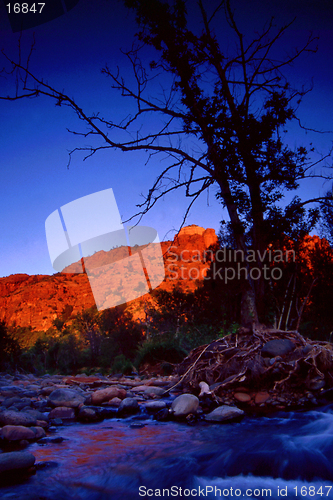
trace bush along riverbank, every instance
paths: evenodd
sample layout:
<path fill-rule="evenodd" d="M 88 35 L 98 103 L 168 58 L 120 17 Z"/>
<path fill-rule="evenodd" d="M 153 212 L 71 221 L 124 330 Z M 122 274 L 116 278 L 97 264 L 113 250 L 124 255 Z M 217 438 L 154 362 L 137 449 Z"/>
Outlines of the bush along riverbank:
<path fill-rule="evenodd" d="M 140 415 L 146 418 L 149 414 L 158 421 L 184 421 L 192 424 L 200 419 L 209 422 L 227 422 L 238 421 L 247 413 L 261 414 L 284 409 L 307 409 L 324 404 L 333 399 L 333 351 L 330 344 L 305 339 L 296 332 L 282 332 L 274 330 L 248 331 L 244 329 L 193 350 L 177 368 L 178 373 L 170 376 L 144 377 L 137 375 L 128 376 L 78 375 L 74 376 L 46 375 L 39 377 L 29 374 L 1 374 L 0 379 L 0 448 L 0 478 L 12 471 L 18 477 L 18 472 L 32 472 L 43 465 L 34 463 L 34 457 L 25 449 L 31 442 L 50 443 L 59 438 L 52 435 L 59 425 L 69 422 L 93 423 L 109 418 L 125 418 L 136 414 L 138 418 L 131 425 L 140 427 Z"/>

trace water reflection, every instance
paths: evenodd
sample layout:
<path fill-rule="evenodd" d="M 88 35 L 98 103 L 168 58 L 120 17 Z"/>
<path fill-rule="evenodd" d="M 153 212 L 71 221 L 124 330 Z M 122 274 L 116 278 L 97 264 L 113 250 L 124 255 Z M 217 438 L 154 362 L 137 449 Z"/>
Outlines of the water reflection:
<path fill-rule="evenodd" d="M 213 485 L 226 488 L 237 485 L 243 491 L 244 487 L 255 488 L 270 485 L 272 498 L 280 498 L 277 487 L 288 487 L 288 497 L 295 495 L 297 486 L 315 484 L 333 484 L 333 416 L 329 407 L 320 411 L 280 414 L 272 418 L 246 418 L 242 422 L 229 424 L 199 424 L 192 427 L 172 422 L 164 423 L 146 420 L 143 428 L 130 428 L 131 420 L 109 420 L 94 424 L 76 424 L 60 428 L 57 433 L 66 439 L 60 443 L 50 443 L 40 446 L 37 442 L 29 447 L 37 462 L 46 461 L 57 462 L 58 466 L 41 469 L 24 484 L 0 490 L 1 498 L 8 498 L 56 500 L 85 500 L 127 499 L 139 498 L 139 486 L 150 488 L 153 494 L 148 498 L 159 498 L 158 489 L 169 489 L 173 487 L 187 489 L 189 499 L 197 495 L 191 494 L 190 489 Z M 220 498 L 218 495 L 207 493 L 206 497 Z M 304 498 L 314 496 L 305 494 Z"/>

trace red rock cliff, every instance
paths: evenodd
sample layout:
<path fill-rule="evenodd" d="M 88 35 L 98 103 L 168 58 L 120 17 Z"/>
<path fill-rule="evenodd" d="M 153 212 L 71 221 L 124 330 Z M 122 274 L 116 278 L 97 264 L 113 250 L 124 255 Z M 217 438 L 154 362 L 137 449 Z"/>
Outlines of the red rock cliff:
<path fill-rule="evenodd" d="M 95 304 L 88 279 L 86 273 L 76 274 L 82 265 L 78 262 L 66 268 L 67 273 L 59 273 L 51 276 L 39 275 L 31 276 L 24 274 L 13 275 L 0 279 L 0 320 L 4 320 L 7 324 L 25 327 L 30 327 L 34 330 L 45 331 L 52 326 L 52 322 L 56 317 L 60 317 L 66 306 L 72 309 L 72 315 Z M 175 237 L 173 241 L 162 242 L 162 250 L 164 258 L 166 277 L 159 287 L 171 291 L 176 284 L 184 290 L 193 291 L 203 279 L 210 264 L 211 252 L 207 250 L 209 246 L 217 244 L 217 238 L 214 230 L 192 225 L 184 228 Z M 101 251 L 88 258 L 93 260 L 94 267 L 103 266 L 106 261 L 108 252 Z M 118 248 L 112 251 L 112 261 L 121 258 L 122 250 Z M 124 277 L 123 287 L 131 287 L 131 280 Z M 141 299 L 132 302 L 132 309 L 140 306 Z"/>

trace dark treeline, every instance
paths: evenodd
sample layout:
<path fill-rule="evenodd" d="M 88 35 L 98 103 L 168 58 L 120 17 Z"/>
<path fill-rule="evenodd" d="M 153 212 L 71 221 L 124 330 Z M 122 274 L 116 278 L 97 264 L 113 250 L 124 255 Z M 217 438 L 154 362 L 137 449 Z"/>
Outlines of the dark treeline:
<path fill-rule="evenodd" d="M 53 321 L 53 325 L 47 332 L 37 332 L 27 328 L 9 326 L 0 321 L 0 370 L 22 370 L 39 374 L 46 372 L 55 373 L 90 373 L 98 371 L 104 373 L 128 373 L 145 368 L 146 363 L 159 366 L 160 373 L 170 373 L 176 364 L 182 360 L 190 350 L 236 330 L 239 326 L 241 313 L 242 290 L 246 283 L 246 274 L 250 272 L 256 277 L 256 263 L 233 252 L 232 248 L 222 248 L 218 258 L 212 262 L 207 277 L 195 292 L 186 293 L 176 286 L 171 293 L 162 289 L 151 292 L 153 300 L 147 300 L 143 303 L 144 317 L 136 321 L 125 305 L 98 312 L 95 307 L 73 315 L 71 306 L 65 306 L 62 314 Z M 282 237 L 269 247 L 261 257 L 266 274 L 267 290 L 263 309 L 265 313 L 260 319 L 263 324 L 286 330 L 296 330 L 310 338 L 330 341 L 333 328 L 333 321 L 331 309 L 333 301 L 333 250 L 325 239 L 306 236 L 298 240 Z"/>

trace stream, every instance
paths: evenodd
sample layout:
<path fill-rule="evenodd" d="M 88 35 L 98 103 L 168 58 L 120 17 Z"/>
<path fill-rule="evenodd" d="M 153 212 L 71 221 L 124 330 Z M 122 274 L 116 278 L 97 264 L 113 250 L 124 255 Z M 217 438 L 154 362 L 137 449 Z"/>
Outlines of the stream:
<path fill-rule="evenodd" d="M 51 437 L 61 436 L 64 440 L 60 443 L 33 443 L 26 449 L 35 455 L 36 463 L 45 462 L 44 467 L 39 467 L 35 474 L 20 484 L 0 488 L 0 499 L 39 500 L 125 500 L 145 498 L 211 498 L 238 497 L 261 498 L 333 498 L 333 405 L 315 410 L 303 412 L 281 412 L 268 417 L 246 417 L 239 423 L 217 424 L 199 422 L 194 425 L 174 422 L 158 422 L 145 415 L 123 419 L 111 419 L 91 424 L 72 424 L 59 427 Z"/>

